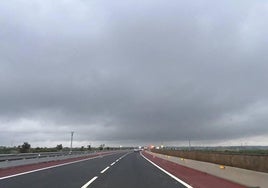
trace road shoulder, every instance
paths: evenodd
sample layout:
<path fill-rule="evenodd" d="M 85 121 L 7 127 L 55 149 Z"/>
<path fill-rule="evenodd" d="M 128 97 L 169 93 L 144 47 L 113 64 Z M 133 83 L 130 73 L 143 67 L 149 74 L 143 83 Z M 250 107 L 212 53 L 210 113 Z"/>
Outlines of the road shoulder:
<path fill-rule="evenodd" d="M 228 187 L 229 188 L 245 188 L 246 186 L 241 185 L 234 182 L 229 181 L 209 174 L 201 171 L 184 166 L 172 161 L 166 159 L 169 157 L 165 156 L 160 157 L 152 153 L 147 151 L 143 151 L 142 154 L 148 159 L 159 166 L 180 179 L 193 187 L 204 188 L 211 187 L 224 188 Z"/>

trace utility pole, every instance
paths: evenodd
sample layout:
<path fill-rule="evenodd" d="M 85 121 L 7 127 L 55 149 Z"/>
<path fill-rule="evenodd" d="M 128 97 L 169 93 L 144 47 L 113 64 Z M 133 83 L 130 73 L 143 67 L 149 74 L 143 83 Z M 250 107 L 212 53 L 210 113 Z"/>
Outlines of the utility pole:
<path fill-rule="evenodd" d="M 189 138 L 188 142 L 189 140 L 189 152 L 191 149 L 191 140 Z"/>
<path fill-rule="evenodd" d="M 70 150 L 70 154 L 72 151 L 72 147 L 73 137 L 74 131 L 72 131 L 71 134 L 71 141 Z"/>

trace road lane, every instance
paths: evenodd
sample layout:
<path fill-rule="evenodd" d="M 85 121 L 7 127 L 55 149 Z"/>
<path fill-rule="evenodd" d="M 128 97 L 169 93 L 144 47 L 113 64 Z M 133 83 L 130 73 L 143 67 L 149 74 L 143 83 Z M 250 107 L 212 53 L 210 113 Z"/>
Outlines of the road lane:
<path fill-rule="evenodd" d="M 32 188 L 63 188 L 61 187 L 68 188 L 80 188 L 92 178 L 99 174 L 101 170 L 108 166 L 123 155 L 125 153 L 118 153 L 114 154 L 81 162 L 49 169 L 36 172 L 19 176 L 6 179 L 0 180 L 0 187 L 7 188 L 11 187 L 14 188 L 19 188 L 23 187 Z"/>
<path fill-rule="evenodd" d="M 103 173 L 98 175 L 98 176 L 87 188 L 126 188 L 124 187 L 131 188 L 146 188 L 150 187 L 159 188 L 184 188 L 186 187 L 164 173 L 144 159 L 138 152 L 134 152 L 129 154 L 114 164 L 110 164 L 110 168 Z"/>

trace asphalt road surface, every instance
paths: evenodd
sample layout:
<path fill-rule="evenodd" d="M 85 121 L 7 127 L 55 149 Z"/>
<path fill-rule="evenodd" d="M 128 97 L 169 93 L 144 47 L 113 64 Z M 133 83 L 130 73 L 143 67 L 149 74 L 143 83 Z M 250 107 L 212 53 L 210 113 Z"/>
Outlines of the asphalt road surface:
<path fill-rule="evenodd" d="M 103 158 L 96 158 L 85 161 L 39 171 L 31 173 L 13 177 L 0 180 L 0 187 L 3 188 L 67 188 L 139 188 L 148 188 L 152 187 L 157 188 L 181 188 L 185 187 L 174 179 L 164 173 L 147 161 L 137 152 L 132 152 L 128 153 L 118 153 L 102 157 Z"/>

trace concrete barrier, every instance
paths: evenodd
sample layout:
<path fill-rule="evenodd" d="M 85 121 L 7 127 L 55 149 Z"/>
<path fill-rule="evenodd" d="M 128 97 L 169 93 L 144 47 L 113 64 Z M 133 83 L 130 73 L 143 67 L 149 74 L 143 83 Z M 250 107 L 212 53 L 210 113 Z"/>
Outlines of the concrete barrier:
<path fill-rule="evenodd" d="M 255 188 L 267 188 L 268 186 L 268 173 L 259 172 L 255 171 L 249 170 L 233 167 L 222 165 L 212 163 L 193 160 L 180 157 L 176 157 L 157 153 L 146 151 L 153 155 L 175 163 L 207 173 L 218 177 L 244 185 L 248 187 Z"/>

